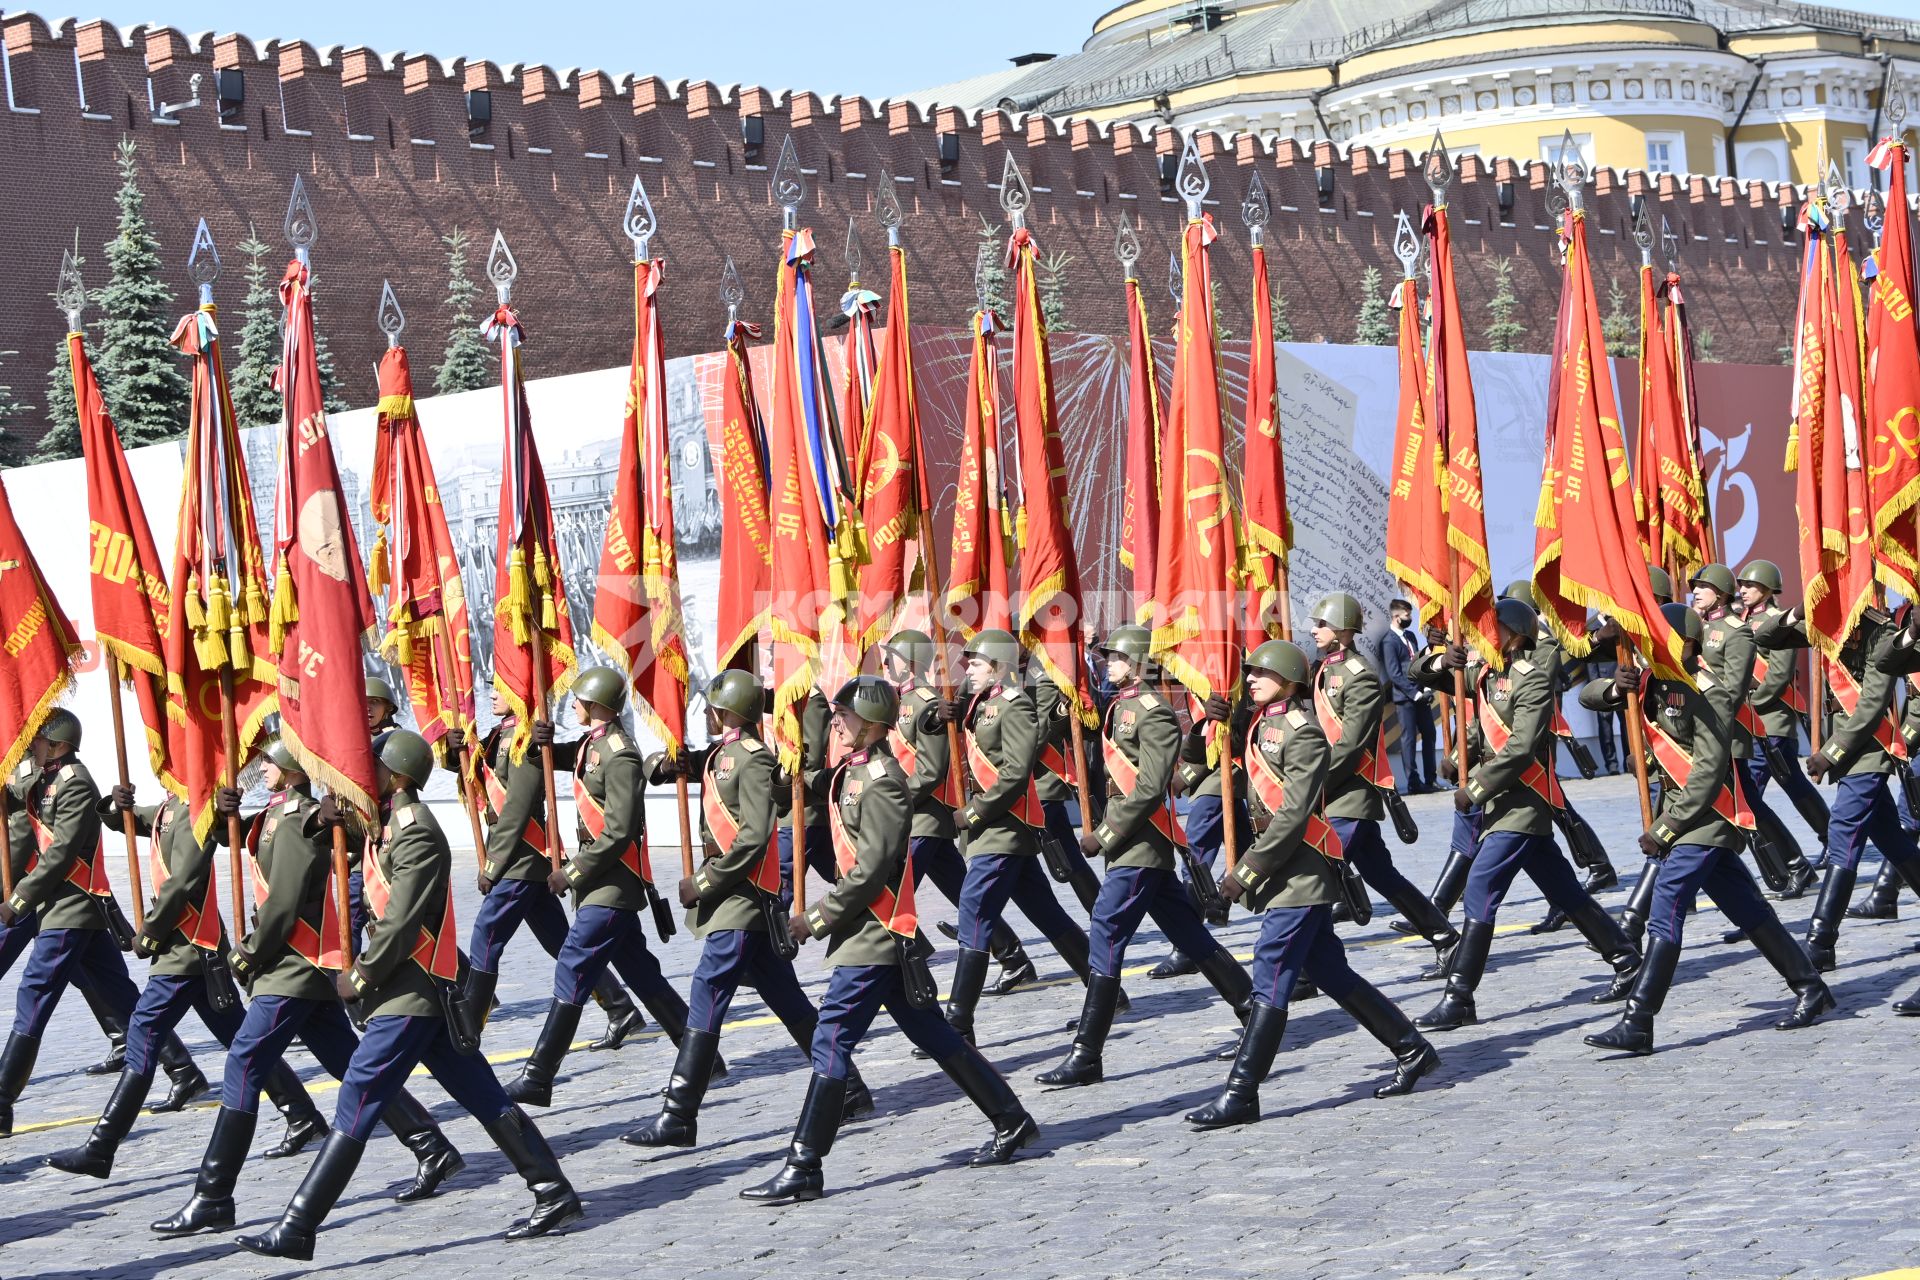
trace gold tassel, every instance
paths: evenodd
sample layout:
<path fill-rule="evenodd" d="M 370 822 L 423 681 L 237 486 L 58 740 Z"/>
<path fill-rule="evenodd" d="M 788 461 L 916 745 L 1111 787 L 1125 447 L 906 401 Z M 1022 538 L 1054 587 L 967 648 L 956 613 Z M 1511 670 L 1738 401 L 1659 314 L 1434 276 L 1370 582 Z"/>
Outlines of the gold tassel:
<path fill-rule="evenodd" d="M 277 570 L 270 615 L 270 652 L 277 656 L 283 652 L 286 632 L 291 625 L 300 619 L 293 583 L 284 559 Z"/>
<path fill-rule="evenodd" d="M 1023 502 L 1017 513 L 1015 521 L 1014 537 L 1015 545 L 1024 550 L 1027 543 L 1028 520 L 1026 507 Z"/>
<path fill-rule="evenodd" d="M 557 630 L 557 615 L 552 587 L 551 568 L 543 545 L 536 544 L 534 548 L 534 582 L 539 591 L 541 607 L 539 626 L 550 634 Z"/>
<path fill-rule="evenodd" d="M 390 581 L 391 571 L 389 560 L 387 530 L 384 525 L 378 529 L 369 564 L 368 585 L 371 594 L 378 595 L 384 592 Z"/>
<path fill-rule="evenodd" d="M 202 627 L 195 630 L 195 642 L 197 655 L 203 669 L 215 670 L 228 665 L 229 657 L 224 638 L 229 628 L 230 607 L 225 581 L 217 576 L 210 581 L 205 603 Z"/>
<path fill-rule="evenodd" d="M 506 606 L 516 646 L 528 643 L 527 622 L 529 602 L 529 591 L 524 549 L 517 547 L 511 553 L 509 569 L 509 592 Z"/>

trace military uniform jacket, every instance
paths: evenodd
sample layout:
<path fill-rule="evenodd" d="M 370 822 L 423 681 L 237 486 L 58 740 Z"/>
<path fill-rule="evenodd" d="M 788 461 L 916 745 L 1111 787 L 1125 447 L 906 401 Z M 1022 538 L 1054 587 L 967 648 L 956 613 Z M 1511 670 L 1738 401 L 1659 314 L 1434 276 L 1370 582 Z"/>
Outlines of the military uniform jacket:
<path fill-rule="evenodd" d="M 1259 752 L 1262 762 L 1249 767 L 1276 774 L 1282 785 L 1282 802 L 1276 811 L 1269 811 L 1250 784 L 1248 801 L 1257 835 L 1232 872 L 1245 889 L 1241 904 L 1256 912 L 1277 908 L 1300 908 L 1339 902 L 1340 892 L 1333 867 L 1323 853 L 1304 840 L 1322 796 L 1331 752 L 1322 730 L 1308 710 L 1278 700 L 1263 709 L 1251 723 L 1249 750 Z"/>
<path fill-rule="evenodd" d="M 815 828 L 827 822 L 825 806 L 813 798 L 819 793 L 818 787 L 830 769 L 829 750 L 832 739 L 831 711 L 823 695 L 817 689 L 810 692 L 802 708 L 801 719 L 803 738 L 802 776 L 807 798 L 803 816 L 803 825 Z M 779 787 L 776 802 L 778 816 L 785 820 L 791 813 L 791 785 Z"/>
<path fill-rule="evenodd" d="M 1650 745 L 1650 755 L 1662 774 L 1661 806 L 1651 831 L 1665 850 L 1681 843 L 1739 850 L 1746 846 L 1746 833 L 1721 810 L 1730 808 L 1737 784 L 1732 746 L 1735 718 L 1743 700 L 1740 692 L 1718 680 L 1710 670 L 1697 673 L 1698 690 L 1665 679 L 1648 679 L 1642 690 L 1642 710 L 1691 761 L 1683 783 L 1667 765 L 1662 748 Z M 1583 706 L 1608 714 L 1625 705 L 1610 682 L 1589 684 L 1580 694 Z"/>
<path fill-rule="evenodd" d="M 1800 727 L 1798 717 L 1788 702 L 1792 683 L 1797 673 L 1796 654 L 1789 653 L 1756 654 L 1756 658 L 1765 658 L 1767 670 L 1763 679 L 1757 675 L 1748 694 L 1748 701 L 1760 718 L 1768 737 L 1797 739 Z M 1776 620 L 1785 618 L 1786 611 L 1776 606 L 1770 607 L 1743 620 L 1750 636 L 1757 634 L 1763 625 L 1779 625 Z"/>
<path fill-rule="evenodd" d="M 934 726 L 927 717 L 939 697 L 936 691 L 911 681 L 900 689 L 900 710 L 895 730 L 913 754 L 913 767 L 907 778 L 913 802 L 913 837 L 953 839 L 956 834 L 953 808 L 940 796 L 955 793 L 951 785 L 953 764 L 951 743 L 946 725 Z M 905 769 L 905 756 L 899 758 Z"/>
<path fill-rule="evenodd" d="M 1058 687 L 1052 680 L 1043 677 L 1037 681 L 1032 695 L 1035 719 L 1039 735 L 1039 757 L 1053 756 L 1064 762 L 1070 760 L 1071 744 L 1071 723 L 1067 704 Z M 1061 803 L 1078 798 L 1076 788 L 1066 777 L 1047 765 L 1044 758 L 1038 758 L 1034 772 L 1036 788 L 1042 803 Z"/>
<path fill-rule="evenodd" d="M 814 938 L 829 938 L 827 963 L 830 967 L 896 965 L 898 961 L 894 935 L 876 912 L 897 900 L 910 876 L 908 852 L 913 810 L 906 776 L 883 742 L 866 751 L 852 754 L 822 780 L 826 800 L 837 809 L 837 820 L 853 854 L 853 865 L 847 866 L 838 845 L 835 850 L 840 877 L 826 896 L 808 909 L 805 920 Z"/>
<path fill-rule="evenodd" d="M 1222 795 L 1221 766 L 1232 753 L 1225 750 L 1219 751 L 1219 762 L 1208 763 L 1208 735 L 1222 732 L 1215 724 L 1197 717 L 1183 739 L 1178 774 L 1182 793 L 1193 798 Z M 1243 741 L 1253 712 L 1250 701 L 1243 699 L 1235 707 L 1228 722 L 1233 741 Z M 1245 770 L 1235 761 L 1235 795 L 1245 796 Z"/>
<path fill-rule="evenodd" d="M 1108 794 L 1100 823 L 1094 831 L 1102 853 L 1111 866 L 1173 870 L 1177 845 L 1156 822 L 1178 831 L 1169 804 L 1169 789 L 1182 748 L 1182 736 L 1175 713 L 1164 697 L 1136 685 L 1119 691 L 1106 710 L 1102 738 L 1108 749 L 1118 751 L 1138 772 L 1131 790 L 1125 792 L 1111 770 L 1108 774 Z"/>
<path fill-rule="evenodd" d="M 1892 707 L 1897 675 L 1902 673 L 1896 645 L 1896 629 L 1886 620 L 1869 612 L 1840 655 L 1839 663 L 1858 685 L 1861 692 L 1853 713 L 1836 712 L 1820 751 L 1833 763 L 1832 778 L 1871 773 L 1890 774 L 1899 766 L 1877 736 Z M 1790 626 L 1785 613 L 1765 618 L 1754 631 L 1755 642 L 1762 650 L 1792 650 L 1808 646 L 1804 623 Z"/>
<path fill-rule="evenodd" d="M 1920 687 L 1916 687 L 1913 677 L 1908 675 L 1903 693 L 1905 699 L 1901 725 L 1902 736 L 1911 760 L 1920 746 Z"/>
<path fill-rule="evenodd" d="M 1032 703 L 1025 693 L 1014 685 L 996 685 L 973 696 L 961 727 L 998 775 L 991 785 L 974 773 L 970 759 L 968 765 L 973 793 L 956 815 L 957 824 L 966 841 L 966 855 L 1038 855 L 1039 848 L 1036 830 L 1014 812 L 1028 794 L 1028 786 L 1035 773 L 1040 741 Z"/>
<path fill-rule="evenodd" d="M 190 811 L 185 803 L 171 797 L 158 806 L 137 806 L 133 811 L 139 833 L 150 840 L 153 859 L 166 869 L 164 884 L 155 876 L 154 896 L 147 909 L 142 931 L 162 947 L 152 959 L 149 973 L 174 976 L 202 974 L 204 952 L 190 940 L 186 927 L 190 912 L 199 912 L 206 904 L 208 887 L 213 880 L 217 842 L 214 833 L 226 827 L 224 821 L 217 819 L 204 844 L 194 838 Z M 200 922 L 206 936 L 225 943 L 216 905 L 213 920 Z M 102 798 L 97 807 L 103 821 L 119 826 L 119 816 L 110 799 Z"/>
<path fill-rule="evenodd" d="M 577 829 L 577 848 L 563 866 L 579 906 L 597 906 L 636 911 L 647 905 L 643 855 L 645 835 L 644 779 L 641 759 L 631 737 L 611 722 L 598 727 L 578 743 L 573 767 L 577 781 L 576 799 L 582 791 L 604 814 L 604 826 L 597 836 L 590 832 L 585 804 Z"/>
<path fill-rule="evenodd" d="M 353 968 L 365 1016 L 444 1016 L 434 979 L 417 957 L 425 932 L 441 928 L 450 888 L 451 854 L 448 841 L 428 808 L 409 792 L 399 791 L 392 798 L 383 837 L 374 855 L 389 888 L 384 910 L 369 896 L 370 919 L 362 951 Z"/>
<path fill-rule="evenodd" d="M 27 807 L 32 790 L 39 777 L 39 772 L 30 759 L 25 757 L 7 782 L 7 822 L 12 881 L 17 883 L 26 876 L 29 863 L 35 853 L 34 835 Z"/>
<path fill-rule="evenodd" d="M 1375 669 L 1355 651 L 1345 648 L 1334 651 L 1319 663 L 1312 678 L 1318 695 L 1325 697 L 1342 730 L 1338 743 L 1329 742 L 1330 754 L 1326 787 L 1325 814 L 1330 819 L 1382 820 L 1386 806 L 1377 786 L 1360 772 L 1365 756 L 1377 747 L 1387 703 L 1384 685 Z"/>
<path fill-rule="evenodd" d="M 488 790 L 488 828 L 484 874 L 491 881 L 514 880 L 545 881 L 552 865 L 542 844 L 528 837 L 546 829 L 544 773 L 537 750 L 531 747 L 517 765 L 511 758 L 512 722 L 510 718 L 497 726 L 487 741 L 487 766 L 493 774 Z"/>
<path fill-rule="evenodd" d="M 304 786 L 275 794 L 269 806 L 251 819 L 256 905 L 253 930 L 243 941 L 252 963 L 251 995 L 323 1000 L 335 998 L 333 978 L 302 953 L 295 941 L 296 930 L 314 952 L 338 957 L 339 937 L 327 937 L 327 895 L 332 855 L 330 833 L 315 821 L 319 806 Z"/>
<path fill-rule="evenodd" d="M 106 929 L 108 919 L 84 884 L 101 849 L 100 793 L 85 765 L 70 755 L 55 762 L 51 772 L 40 775 L 29 793 L 26 806 L 52 838 L 49 847 L 39 853 L 33 870 L 15 882 L 11 906 L 18 915 L 37 910 L 41 929 Z M 28 848 L 35 844 L 30 834 Z"/>
<path fill-rule="evenodd" d="M 1503 673 L 1494 673 L 1479 665 L 1473 712 L 1477 720 L 1483 698 L 1488 712 L 1509 734 L 1497 752 L 1482 734 L 1478 760 L 1464 783 L 1471 800 L 1484 809 L 1483 832 L 1509 831 L 1544 836 L 1552 831 L 1552 811 L 1548 798 L 1525 780 L 1536 765 L 1543 771 L 1533 777 L 1550 777 L 1555 766 L 1553 726 L 1556 706 L 1557 662 L 1548 666 L 1526 655 L 1514 658 Z M 1451 682 L 1451 674 L 1440 666 L 1440 655 L 1428 654 L 1417 661 L 1416 671 L 1423 683 Z"/>
<path fill-rule="evenodd" d="M 693 880 L 699 898 L 685 918 L 696 937 L 715 931 L 766 931 L 766 921 L 759 902 L 763 892 L 779 893 L 778 860 L 774 856 L 771 889 L 756 886 L 753 875 L 761 869 L 776 834 L 777 767 L 774 752 L 755 737 L 733 728 L 704 753 L 702 780 L 702 831 L 705 859 L 696 869 Z M 708 807 L 717 802 L 737 828 L 731 839 L 723 841 L 711 824 Z"/>
<path fill-rule="evenodd" d="M 1704 621 L 1700 652 L 1701 660 L 1717 684 L 1735 692 L 1738 698 L 1736 709 L 1745 706 L 1752 687 L 1756 648 L 1752 633 L 1739 618 L 1721 609 L 1714 617 Z M 1752 732 L 1736 718 L 1731 725 L 1733 759 L 1749 758 L 1755 750 Z"/>

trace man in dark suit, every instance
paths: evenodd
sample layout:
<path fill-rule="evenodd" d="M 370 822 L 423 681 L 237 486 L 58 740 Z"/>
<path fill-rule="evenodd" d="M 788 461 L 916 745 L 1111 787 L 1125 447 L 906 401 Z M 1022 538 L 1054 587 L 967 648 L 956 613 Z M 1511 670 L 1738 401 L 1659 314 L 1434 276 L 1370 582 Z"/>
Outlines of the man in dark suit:
<path fill-rule="evenodd" d="M 1379 649 L 1381 671 L 1389 686 L 1400 729 L 1401 776 L 1412 794 L 1432 793 L 1436 785 L 1435 759 L 1436 735 L 1432 695 L 1413 681 L 1410 674 L 1414 660 L 1425 650 L 1425 643 L 1412 627 L 1413 607 L 1406 599 L 1394 599 L 1390 606 L 1391 627 L 1381 638 Z M 1421 767 L 1416 770 L 1416 744 Z"/>

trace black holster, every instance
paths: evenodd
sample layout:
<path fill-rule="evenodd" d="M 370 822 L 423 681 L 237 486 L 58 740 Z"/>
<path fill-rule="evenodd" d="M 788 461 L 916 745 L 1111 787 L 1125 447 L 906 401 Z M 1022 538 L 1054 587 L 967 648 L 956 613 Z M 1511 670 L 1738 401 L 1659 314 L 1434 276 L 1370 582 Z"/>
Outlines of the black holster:
<path fill-rule="evenodd" d="M 676 935 L 677 929 L 671 905 L 659 894 L 652 882 L 644 882 L 644 888 L 659 940 L 664 943 Z"/>
<path fill-rule="evenodd" d="M 931 942 L 917 930 L 911 937 L 893 934 L 897 960 L 905 996 L 909 1004 L 917 1009 L 935 1008 L 939 1002 L 939 987 L 933 976 L 928 962 L 934 951 Z"/>
<path fill-rule="evenodd" d="M 476 1016 L 466 997 L 464 985 L 456 982 L 435 981 L 449 1038 L 457 1051 L 461 1053 L 476 1052 L 481 1042 L 481 1019 Z"/>
<path fill-rule="evenodd" d="M 94 898 L 103 913 L 107 929 L 113 938 L 117 949 L 124 953 L 132 953 L 135 933 L 115 895 L 110 893 Z"/>
<path fill-rule="evenodd" d="M 1586 744 L 1576 737 L 1569 737 L 1564 740 L 1582 779 L 1591 780 L 1597 776 L 1598 770 L 1592 755 Z"/>
<path fill-rule="evenodd" d="M 1402 844 L 1413 845 L 1419 841 L 1419 829 L 1401 794 L 1396 790 L 1388 788 L 1379 788 L 1397 838 Z"/>
<path fill-rule="evenodd" d="M 1041 854 L 1051 877 L 1058 883 L 1066 884 L 1072 882 L 1073 868 L 1070 860 L 1076 854 L 1064 848 L 1061 842 L 1046 832 L 1041 832 L 1039 842 Z"/>
<path fill-rule="evenodd" d="M 778 896 L 756 888 L 754 892 L 758 906 L 762 914 L 772 946 L 782 959 L 791 961 L 797 957 L 800 946 L 792 939 L 789 929 L 786 908 Z"/>
<path fill-rule="evenodd" d="M 1373 913 L 1370 892 L 1357 866 L 1344 857 L 1337 860 L 1333 860 L 1343 901 L 1355 925 L 1364 926 L 1371 921 Z"/>
<path fill-rule="evenodd" d="M 209 1003 L 215 1010 L 224 1012 L 238 1007 L 241 999 L 237 983 L 225 954 L 218 950 L 211 952 L 202 952 L 200 958 Z"/>
<path fill-rule="evenodd" d="M 1221 895 L 1211 872 L 1201 860 L 1190 848 L 1182 846 L 1178 851 L 1186 864 L 1189 875 L 1189 893 L 1195 907 L 1204 917 L 1211 916 L 1217 917 L 1226 914 L 1227 904 Z"/>

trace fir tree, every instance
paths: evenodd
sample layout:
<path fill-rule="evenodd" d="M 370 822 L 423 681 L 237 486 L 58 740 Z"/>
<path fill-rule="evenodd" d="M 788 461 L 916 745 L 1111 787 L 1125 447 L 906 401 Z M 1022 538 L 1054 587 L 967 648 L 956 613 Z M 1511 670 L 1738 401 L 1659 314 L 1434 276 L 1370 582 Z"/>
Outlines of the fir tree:
<path fill-rule="evenodd" d="M 24 437 L 29 415 L 34 406 L 20 402 L 14 395 L 9 385 L 0 384 L 0 445 L 7 454 L 18 457 L 25 454 Z M 0 356 L 16 356 L 17 351 L 0 352 Z"/>
<path fill-rule="evenodd" d="M 279 424 L 283 410 L 280 394 L 272 387 L 272 377 L 281 357 L 280 304 L 277 289 L 266 262 L 270 249 L 250 223 L 248 237 L 235 247 L 248 259 L 244 271 L 245 288 L 235 362 L 228 369 L 235 415 L 241 428 Z"/>
<path fill-rule="evenodd" d="M 976 262 L 984 281 L 985 305 L 1004 321 L 1010 321 L 1006 289 L 1008 281 L 1004 263 L 1004 256 L 999 244 L 1000 226 L 981 215 Z"/>
<path fill-rule="evenodd" d="M 1037 262 L 1037 283 L 1044 323 L 1049 331 L 1064 330 L 1068 325 L 1066 309 L 1068 285 L 1066 271 L 1073 261 L 1072 256 L 1060 251 L 1055 251 Z"/>
<path fill-rule="evenodd" d="M 55 461 L 79 456 L 82 451 L 79 429 L 77 405 L 73 387 L 73 371 L 69 345 L 64 335 L 57 344 L 55 361 L 48 374 L 47 391 L 48 405 L 46 415 L 48 429 L 41 438 L 30 459 L 34 463 Z"/>
<path fill-rule="evenodd" d="M 1221 301 L 1221 285 L 1218 277 L 1211 280 L 1211 297 L 1213 312 L 1215 337 L 1217 342 L 1225 342 L 1234 338 L 1234 332 L 1225 319 L 1227 313 L 1223 308 Z"/>
<path fill-rule="evenodd" d="M 1489 350 L 1500 352 L 1513 352 L 1521 349 L 1527 334 L 1527 327 L 1515 318 L 1518 307 L 1518 299 L 1513 286 L 1511 258 L 1499 258 L 1494 265 L 1494 293 L 1487 304 L 1491 319 L 1484 332 Z"/>
<path fill-rule="evenodd" d="M 1628 309 L 1626 293 L 1616 282 L 1609 285 L 1609 309 L 1602 322 L 1602 334 L 1608 356 L 1616 358 L 1633 357 L 1638 355 L 1637 316 Z"/>
<path fill-rule="evenodd" d="M 94 296 L 104 315 L 98 360 L 101 382 L 108 406 L 128 448 L 177 438 L 186 432 L 191 391 L 179 355 L 169 340 L 175 318 L 173 294 L 161 279 L 159 247 L 144 214 L 144 198 L 138 181 L 135 146 L 131 138 L 123 138 L 116 155 L 122 183 L 117 192 L 118 231 L 105 250 L 111 278 Z"/>
<path fill-rule="evenodd" d="M 444 305 L 448 310 L 450 327 L 443 359 L 435 371 L 434 385 L 437 394 L 446 394 L 485 387 L 494 378 L 487 345 L 480 333 L 476 304 L 480 291 L 469 275 L 468 260 L 470 241 L 463 229 L 458 228 L 442 238 L 447 249 L 448 285 Z"/>
<path fill-rule="evenodd" d="M 330 349 L 325 336 L 318 323 L 318 307 L 314 307 L 314 334 L 315 356 L 321 382 L 324 406 L 328 413 L 345 412 L 349 404 L 340 392 Z"/>
<path fill-rule="evenodd" d="M 1714 335 L 1710 329 L 1701 328 L 1692 331 L 1692 338 L 1695 357 L 1697 362 L 1713 362 Z"/>
<path fill-rule="evenodd" d="M 1292 342 L 1296 340 L 1292 326 L 1285 296 L 1276 284 L 1273 288 L 1270 304 L 1270 311 L 1273 335 L 1276 342 Z"/>
<path fill-rule="evenodd" d="M 1369 267 L 1364 271 L 1361 283 L 1361 304 L 1356 321 L 1355 342 L 1362 345 L 1394 345 L 1397 340 L 1397 328 L 1392 318 L 1383 288 L 1381 271 L 1377 268 Z"/>

